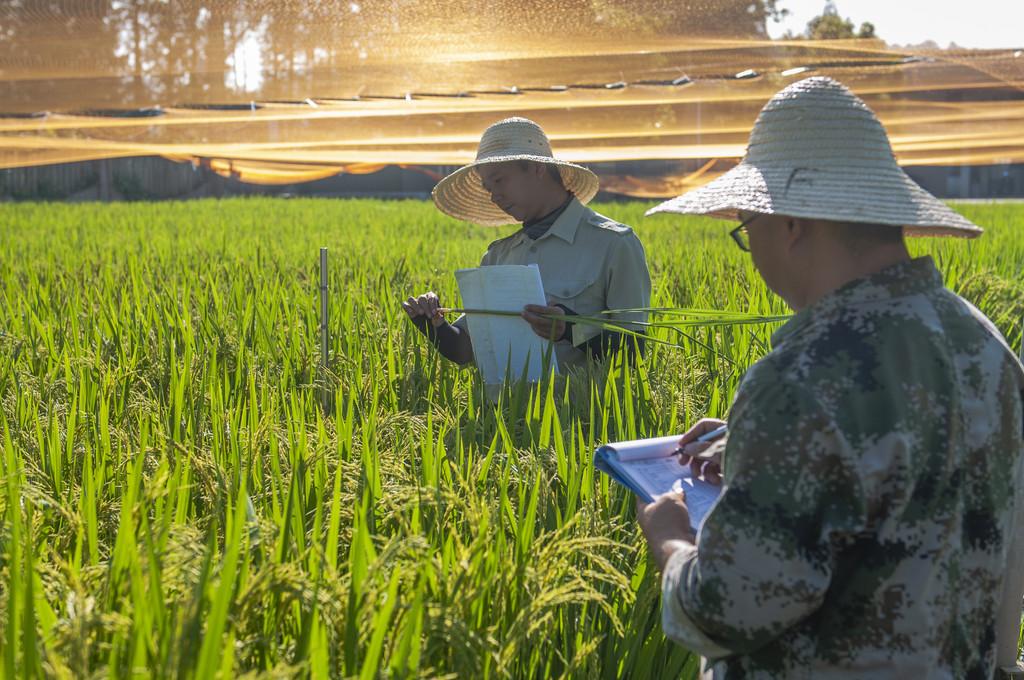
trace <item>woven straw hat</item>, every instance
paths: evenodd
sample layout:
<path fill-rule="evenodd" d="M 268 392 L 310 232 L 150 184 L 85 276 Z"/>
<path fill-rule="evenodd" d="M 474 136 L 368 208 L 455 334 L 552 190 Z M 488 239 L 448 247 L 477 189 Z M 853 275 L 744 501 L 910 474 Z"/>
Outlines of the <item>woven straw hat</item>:
<path fill-rule="evenodd" d="M 763 108 L 752 130 L 745 158 L 737 166 L 709 184 L 652 208 L 647 214 L 665 212 L 705 215 L 738 221 L 740 211 L 833 221 L 903 226 L 905 235 L 975 237 L 983 231 L 916 184 L 897 164 L 884 127 L 865 103 L 847 88 L 829 77 L 813 77 L 794 83 L 776 94 Z"/>
<path fill-rule="evenodd" d="M 456 218 L 488 226 L 497 226 L 516 222 L 515 218 L 508 215 L 492 202 L 476 170 L 480 165 L 521 160 L 533 161 L 553 165 L 558 168 L 565 188 L 584 204 L 590 201 L 599 190 L 599 180 L 593 172 L 581 166 L 554 159 L 548 138 L 539 125 L 525 118 L 512 117 L 493 124 L 483 133 L 475 161 L 442 179 L 431 192 L 434 202 L 441 211 Z"/>

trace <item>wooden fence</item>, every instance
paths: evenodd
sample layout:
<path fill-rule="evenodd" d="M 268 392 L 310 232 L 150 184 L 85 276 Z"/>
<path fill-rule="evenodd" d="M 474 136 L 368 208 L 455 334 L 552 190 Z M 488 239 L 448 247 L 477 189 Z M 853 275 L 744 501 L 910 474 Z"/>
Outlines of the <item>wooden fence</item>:
<path fill-rule="evenodd" d="M 195 195 L 218 195 L 226 180 L 209 170 L 186 163 L 173 162 L 161 157 L 136 157 L 67 163 L 54 165 L 0 170 L 0 199 L 80 200 L 163 199 L 191 197 Z"/>

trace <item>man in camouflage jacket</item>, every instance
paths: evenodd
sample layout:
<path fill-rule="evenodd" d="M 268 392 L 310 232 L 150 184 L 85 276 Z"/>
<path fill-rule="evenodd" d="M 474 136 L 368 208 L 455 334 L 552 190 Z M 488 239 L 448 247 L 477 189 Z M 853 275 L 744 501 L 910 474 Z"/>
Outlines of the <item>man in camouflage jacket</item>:
<path fill-rule="evenodd" d="M 706 657 L 708 673 L 717 678 L 992 678 L 996 671 L 996 611 L 1003 604 L 1020 610 L 1020 580 L 1007 558 L 1023 528 L 1017 525 L 1024 458 L 1024 369 L 995 327 L 973 306 L 946 288 L 930 256 L 910 259 L 903 235 L 976 235 L 980 230 L 900 176 L 883 129 L 866 105 L 834 80 L 816 77 L 787 88 L 768 103 L 755 126 L 746 158 L 736 170 L 706 187 L 660 206 L 661 210 L 743 218 L 733 237 L 750 252 L 761 276 L 798 313 L 772 336 L 773 350 L 750 369 L 740 384 L 728 420 L 728 435 L 707 450 L 691 441 L 721 422 L 704 420 L 683 437 L 685 462 L 699 463 L 709 479 L 721 472 L 722 495 L 694 537 L 683 495 L 667 495 L 637 510 L 653 558 L 663 574 L 663 623 L 666 635 Z"/>

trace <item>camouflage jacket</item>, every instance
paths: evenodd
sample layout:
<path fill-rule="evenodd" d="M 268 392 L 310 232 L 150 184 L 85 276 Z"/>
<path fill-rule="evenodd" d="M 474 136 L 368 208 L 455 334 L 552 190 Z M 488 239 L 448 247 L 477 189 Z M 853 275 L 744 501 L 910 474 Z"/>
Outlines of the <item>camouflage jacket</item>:
<path fill-rule="evenodd" d="M 663 623 L 667 635 L 707 657 L 715 678 L 993 678 L 994 669 L 994 619 L 1003 584 L 1012 513 L 1024 463 L 1024 370 L 997 330 L 978 310 L 946 288 L 930 257 L 904 263 L 850 283 L 797 314 L 773 336 L 773 351 L 751 368 L 736 392 L 723 457 L 723 493 L 698 533 L 696 548 L 688 546 L 672 555 L 663 577 Z"/>

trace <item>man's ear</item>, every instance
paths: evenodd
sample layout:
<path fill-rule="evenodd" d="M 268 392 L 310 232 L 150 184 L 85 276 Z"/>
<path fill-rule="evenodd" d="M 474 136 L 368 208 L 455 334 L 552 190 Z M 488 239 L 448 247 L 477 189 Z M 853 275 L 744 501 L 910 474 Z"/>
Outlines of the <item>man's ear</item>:
<path fill-rule="evenodd" d="M 810 226 L 806 220 L 799 218 L 789 218 L 786 223 L 784 242 L 787 252 L 791 252 L 793 249 L 807 240 Z"/>

